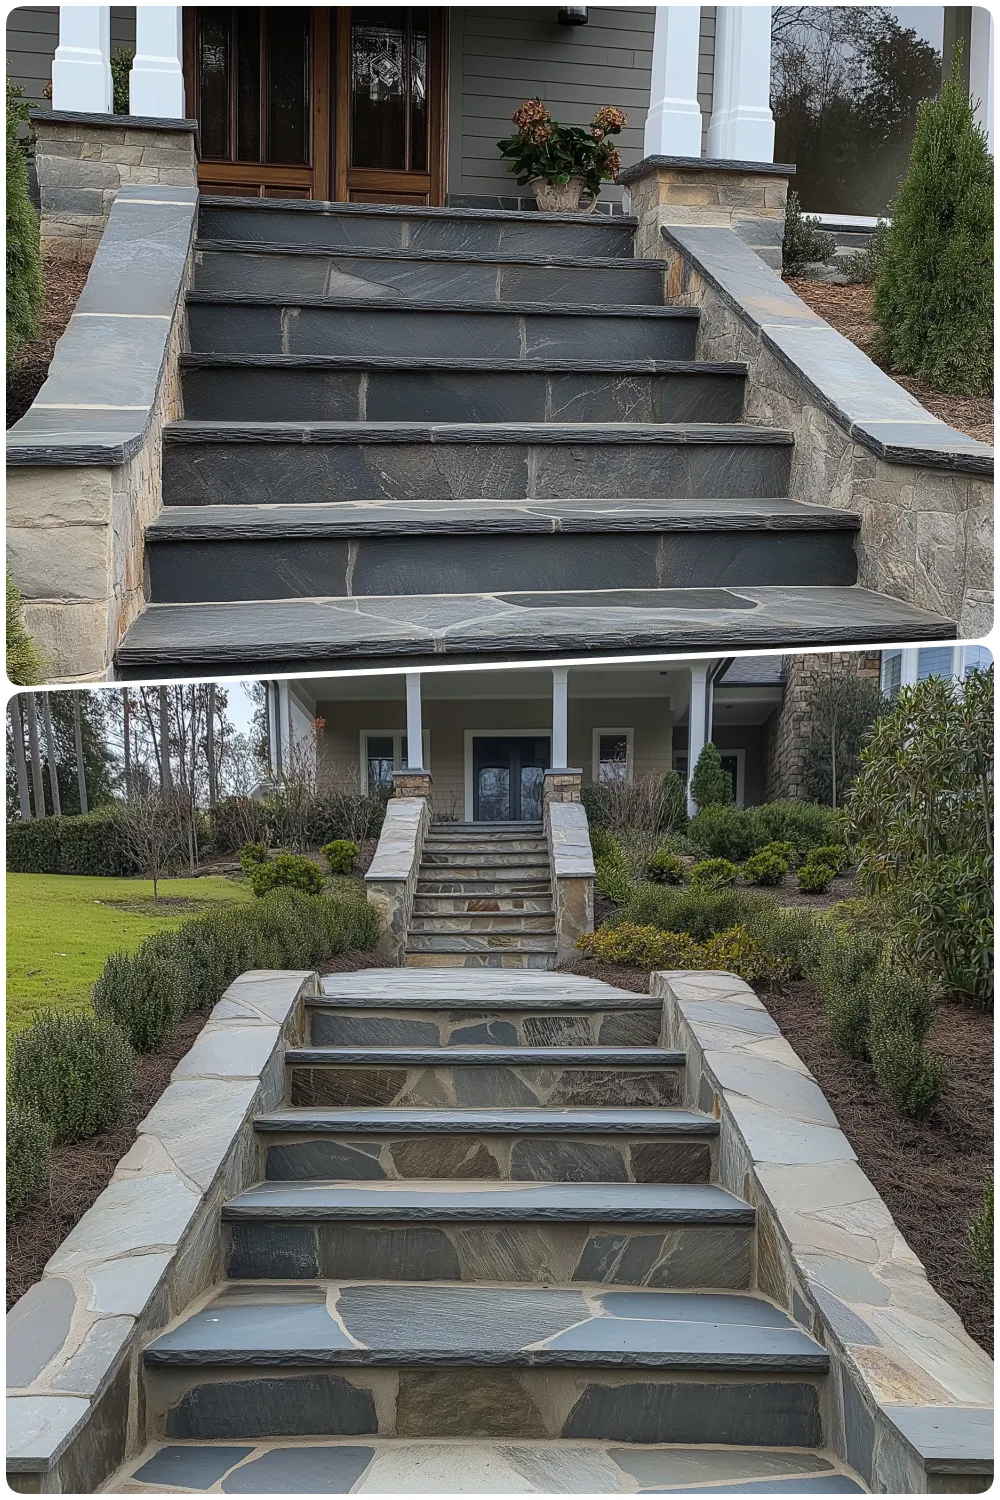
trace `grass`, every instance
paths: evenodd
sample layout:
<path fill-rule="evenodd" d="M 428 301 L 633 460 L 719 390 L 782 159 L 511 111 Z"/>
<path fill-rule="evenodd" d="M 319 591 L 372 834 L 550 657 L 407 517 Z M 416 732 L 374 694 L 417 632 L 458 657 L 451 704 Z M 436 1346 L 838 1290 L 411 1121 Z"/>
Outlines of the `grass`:
<path fill-rule="evenodd" d="M 7 873 L 7 1033 L 27 1026 L 39 1009 L 50 1007 L 71 1012 L 89 1009 L 91 988 L 110 952 L 134 950 L 147 936 L 171 928 L 217 904 L 252 899 L 247 885 L 220 875 L 160 881 L 160 902 L 152 903 L 152 882 L 142 879 L 62 876 Z"/>

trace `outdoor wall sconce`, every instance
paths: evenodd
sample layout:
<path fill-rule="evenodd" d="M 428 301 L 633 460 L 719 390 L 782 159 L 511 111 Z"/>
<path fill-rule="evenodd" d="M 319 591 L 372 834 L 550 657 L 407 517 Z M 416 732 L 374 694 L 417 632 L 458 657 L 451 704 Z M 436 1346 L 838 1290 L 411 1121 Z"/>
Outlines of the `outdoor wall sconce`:
<path fill-rule="evenodd" d="M 560 8 L 557 13 L 558 24 L 566 26 L 586 25 L 588 21 L 588 7 L 573 6 Z"/>

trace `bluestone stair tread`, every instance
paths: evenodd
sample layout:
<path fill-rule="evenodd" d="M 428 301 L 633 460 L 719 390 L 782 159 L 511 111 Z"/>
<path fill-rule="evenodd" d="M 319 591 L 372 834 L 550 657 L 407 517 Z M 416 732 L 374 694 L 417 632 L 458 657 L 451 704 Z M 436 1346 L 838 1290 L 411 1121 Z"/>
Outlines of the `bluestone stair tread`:
<path fill-rule="evenodd" d="M 593 317 L 623 319 L 646 318 L 690 323 L 699 319 L 698 309 L 687 306 L 661 306 L 638 303 L 580 303 L 510 300 L 480 302 L 431 298 L 400 298 L 381 303 L 368 298 L 303 292 L 290 290 L 286 293 L 193 291 L 187 294 L 187 302 L 194 305 L 292 307 L 363 311 L 367 313 L 408 314 L 457 313 L 480 316 L 489 314 L 558 317 Z"/>
<path fill-rule="evenodd" d="M 261 1182 L 226 1203 L 222 1211 L 224 1220 L 316 1222 L 371 1220 L 382 1222 L 464 1222 L 637 1223 L 753 1226 L 756 1210 L 721 1187 L 703 1183 L 637 1184 L 633 1183 L 431 1179 L 350 1181 L 302 1179 Z"/>
<path fill-rule="evenodd" d="M 447 660 L 457 664 L 485 659 L 527 660 L 540 655 L 564 654 L 572 657 L 662 650 L 712 652 L 813 646 L 955 639 L 955 622 L 890 596 L 856 586 L 828 586 L 568 591 L 307 598 L 244 602 L 148 605 L 128 630 L 116 653 L 120 671 L 137 674 L 169 667 L 182 675 L 259 669 L 261 662 L 278 671 L 375 661 L 385 666 Z"/>
<path fill-rule="evenodd" d="M 596 1367 L 820 1374 L 828 1370 L 827 1352 L 778 1308 L 758 1297 L 732 1294 L 620 1291 L 498 1286 L 491 1287 L 369 1282 L 230 1288 L 145 1348 L 145 1362 L 155 1366 L 508 1366 Z"/>
<path fill-rule="evenodd" d="M 574 267 L 620 270 L 654 270 L 665 275 L 666 268 L 663 260 L 632 257 L 577 256 L 561 253 L 554 243 L 552 253 L 540 254 L 514 250 L 486 251 L 423 249 L 419 247 L 343 246 L 320 248 L 314 246 L 272 241 L 203 238 L 198 236 L 195 247 L 197 253 L 280 256 L 289 255 L 303 257 L 397 261 L 411 260 L 430 263 L 520 265 L 536 267 Z"/>
<path fill-rule="evenodd" d="M 507 222 L 520 227 L 525 224 L 526 216 L 523 210 L 413 205 L 351 203 L 336 201 L 274 199 L 208 194 L 200 197 L 201 209 L 251 211 L 245 223 L 253 224 L 254 216 L 260 212 L 305 214 L 337 219 L 364 218 L 406 219 L 470 222 L 479 220 Z M 592 215 L 584 221 L 587 227 L 635 229 L 638 224 L 637 217 L 628 215 Z M 582 222 L 579 213 L 560 213 L 534 210 L 526 222 L 577 227 Z"/>
<path fill-rule="evenodd" d="M 767 530 L 780 531 L 859 530 L 859 515 L 830 507 L 810 506 L 784 498 L 756 499 L 562 499 L 513 501 L 468 498 L 459 500 L 364 500 L 198 505 L 167 504 L 145 530 L 151 542 L 222 539 L 245 541 L 275 537 L 402 536 L 580 532 L 673 532 Z"/>
<path fill-rule="evenodd" d="M 643 1068 L 677 1068 L 685 1066 L 686 1054 L 678 1050 L 648 1047 L 493 1047 L 472 1048 L 452 1047 L 403 1048 L 381 1047 L 304 1047 L 288 1049 L 285 1054 L 286 1063 L 290 1066 L 447 1067 L 479 1066 L 508 1067 L 571 1067 L 597 1069 Z"/>
<path fill-rule="evenodd" d="M 641 445 L 706 445 L 725 444 L 792 446 L 794 438 L 789 430 L 748 424 L 709 422 L 647 423 L 589 422 L 541 422 L 527 423 L 296 421 L 279 422 L 179 420 L 164 427 L 164 441 L 167 445 L 209 442 L 332 444 L 492 443 L 527 444 L 554 443 L 580 444 L 623 443 Z"/>
<path fill-rule="evenodd" d="M 747 375 L 746 362 L 676 359 L 606 359 L 581 357 L 535 357 L 527 369 L 524 360 L 503 357 L 485 358 L 469 355 L 457 355 L 299 354 L 243 352 L 185 351 L 180 354 L 181 368 L 253 368 L 326 371 L 363 370 L 493 373 L 506 372 L 534 376 L 549 372 L 564 373 L 630 375 L 671 374 L 722 374 Z"/>
<path fill-rule="evenodd" d="M 718 1136 L 719 1121 L 686 1109 L 583 1107 L 509 1107 L 499 1108 L 372 1108 L 352 1109 L 330 1108 L 286 1108 L 255 1116 L 255 1129 L 266 1134 L 342 1134 L 437 1135 L 456 1134 L 543 1135 L 647 1135 L 661 1137 Z"/>
<path fill-rule="evenodd" d="M 452 1008 L 480 1011 L 484 1008 L 525 1008 L 524 1001 L 534 1006 L 559 1008 L 567 1002 L 574 1007 L 610 1008 L 618 1004 L 626 1008 L 644 1004 L 658 1008 L 661 1002 L 647 995 L 637 995 L 587 976 L 568 973 L 550 973 L 466 976 L 446 973 L 424 974 L 408 973 L 395 968 L 380 968 L 329 975 L 320 979 L 321 995 L 308 999 L 307 1004 L 344 1003 L 353 1006 L 361 1000 L 390 1008 L 418 1005 L 433 1009 Z"/>

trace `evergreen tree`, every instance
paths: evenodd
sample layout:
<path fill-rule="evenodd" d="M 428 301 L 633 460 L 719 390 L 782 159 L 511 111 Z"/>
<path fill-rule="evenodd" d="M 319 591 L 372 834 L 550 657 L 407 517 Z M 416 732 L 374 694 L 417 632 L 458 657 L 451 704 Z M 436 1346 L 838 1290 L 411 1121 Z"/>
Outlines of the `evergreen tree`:
<path fill-rule="evenodd" d="M 854 664 L 838 663 L 833 656 L 826 658 L 827 669 L 811 695 L 812 729 L 804 750 L 803 765 L 806 794 L 810 800 L 837 808 L 842 806 L 848 791 L 859 771 L 861 751 L 868 732 L 879 714 L 890 707 L 874 680 L 858 675 Z"/>
<path fill-rule="evenodd" d="M 969 98 L 958 79 L 957 67 L 937 97 L 921 104 L 909 168 L 897 194 L 875 284 L 875 312 L 880 331 L 880 353 L 892 369 L 921 378 L 939 390 L 965 395 L 992 394 L 993 348 L 993 164 L 984 134 L 976 123 Z"/>
<path fill-rule="evenodd" d="M 79 695 L 83 754 L 89 811 L 93 811 L 115 800 L 116 758 L 108 742 L 108 715 L 112 706 L 107 695 L 99 691 L 81 691 Z M 80 802 L 75 735 L 74 692 L 65 691 L 48 694 L 56 750 L 56 765 L 61 814 L 71 816 L 80 813 Z M 8 715 L 7 732 L 8 744 L 6 794 L 8 818 L 17 816 L 18 799 L 11 739 L 12 725 Z M 43 738 L 42 748 L 45 809 L 39 808 L 36 815 L 52 814 L 47 757 Z"/>
<path fill-rule="evenodd" d="M 23 88 L 8 81 L 6 96 L 6 276 L 7 280 L 6 329 L 7 366 L 12 366 L 22 345 L 38 336 L 43 294 L 39 223 L 29 197 L 26 154 L 18 137 L 19 126 L 27 119 L 28 109 L 22 98 Z"/>
<path fill-rule="evenodd" d="M 691 790 L 692 796 L 699 809 L 709 806 L 729 804 L 733 802 L 732 776 L 723 768 L 720 754 L 713 742 L 709 741 L 704 746 L 699 755 L 691 780 Z"/>

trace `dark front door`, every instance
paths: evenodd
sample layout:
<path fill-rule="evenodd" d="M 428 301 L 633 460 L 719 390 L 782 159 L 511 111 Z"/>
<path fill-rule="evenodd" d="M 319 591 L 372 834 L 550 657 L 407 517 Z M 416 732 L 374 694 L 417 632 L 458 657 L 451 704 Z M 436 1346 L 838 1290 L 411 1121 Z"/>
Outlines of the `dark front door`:
<path fill-rule="evenodd" d="M 487 737 L 473 738 L 473 816 L 476 821 L 540 821 L 542 814 L 542 791 L 544 771 L 549 762 L 550 742 L 548 737 L 527 738 Z"/>
<path fill-rule="evenodd" d="M 445 11 L 423 8 L 233 7 L 185 8 L 185 77 L 189 107 L 198 117 L 201 138 L 200 187 L 211 194 L 368 202 L 439 204 L 444 202 L 444 142 Z"/>

